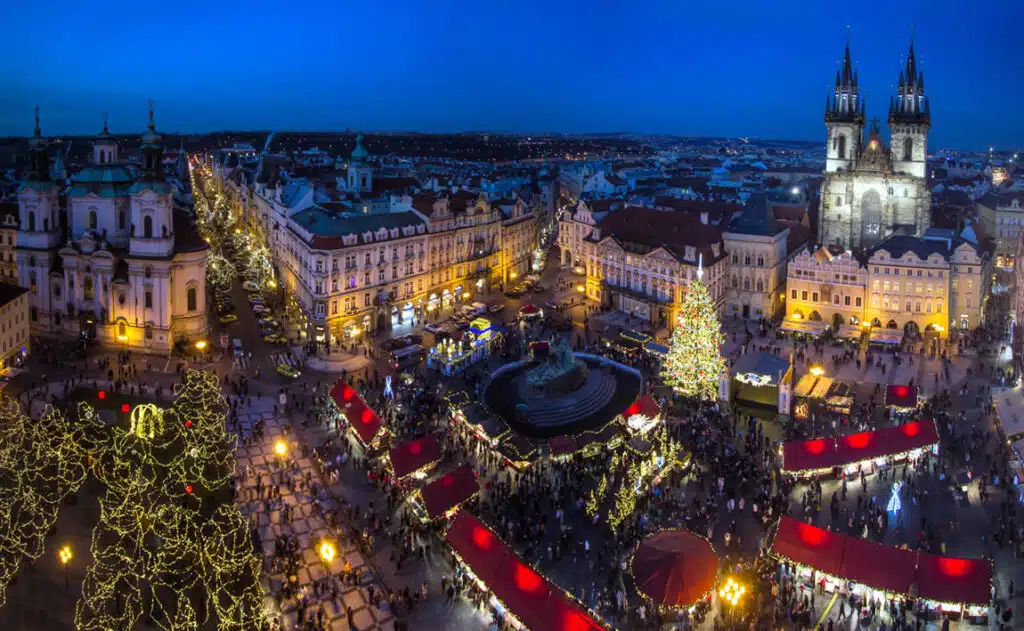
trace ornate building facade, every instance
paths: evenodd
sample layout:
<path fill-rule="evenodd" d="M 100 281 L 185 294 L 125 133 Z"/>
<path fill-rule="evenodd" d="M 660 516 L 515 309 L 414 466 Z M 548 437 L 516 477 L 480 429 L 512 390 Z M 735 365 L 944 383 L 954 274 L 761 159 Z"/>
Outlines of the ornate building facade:
<path fill-rule="evenodd" d="M 30 143 L 30 168 L 19 190 L 19 223 L 17 253 L 19 284 L 29 289 L 29 318 L 34 333 L 76 335 L 114 347 L 168 354 L 178 340 L 201 339 L 208 331 L 205 290 L 207 245 L 199 236 L 186 213 L 173 207 L 171 185 L 163 178 L 163 138 L 156 132 L 151 109 L 148 129 L 141 137 L 142 169 L 120 160 L 118 143 L 106 127 L 94 142 L 92 164 L 74 175 L 66 192 L 66 213 L 61 207 L 60 186 L 51 179 L 37 117 L 35 133 Z"/>
<path fill-rule="evenodd" d="M 889 119 L 891 147 L 886 147 L 879 135 L 878 121 L 872 122 L 866 144 L 864 140 L 866 109 L 847 44 L 842 70 L 837 72 L 834 93 L 826 99 L 825 123 L 827 131 L 826 169 L 821 187 L 821 214 L 818 239 L 823 245 L 868 250 L 899 229 L 919 235 L 930 226 L 930 193 L 926 180 L 925 165 L 930 118 L 929 102 L 925 96 L 923 74 L 917 71 L 912 42 L 905 70 L 900 73 L 896 98 L 890 100 Z"/>

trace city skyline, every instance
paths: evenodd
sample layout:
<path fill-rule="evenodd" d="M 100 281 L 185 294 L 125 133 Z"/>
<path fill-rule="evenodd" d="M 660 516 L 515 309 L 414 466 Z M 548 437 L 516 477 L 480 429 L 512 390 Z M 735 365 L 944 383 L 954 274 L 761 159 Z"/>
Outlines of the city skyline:
<path fill-rule="evenodd" d="M 747 3 L 742 14 L 715 8 L 689 9 L 662 3 L 652 7 L 623 7 L 603 3 L 482 7 L 451 2 L 434 8 L 338 7 L 308 2 L 283 15 L 270 7 L 151 8 L 119 3 L 106 12 L 84 11 L 69 5 L 45 21 L 31 6 L 16 7 L 14 21 L 28 26 L 12 33 L 12 49 L 32 50 L 31 61 L 8 69 L 10 91 L 0 103 L 0 135 L 25 136 L 31 134 L 33 106 L 40 104 L 44 135 L 87 135 L 99 132 L 107 111 L 113 133 L 136 133 L 145 128 L 148 98 L 156 102 L 156 123 L 161 130 L 200 133 L 225 130 L 287 129 L 297 131 L 372 130 L 438 132 L 484 131 L 501 132 L 625 133 L 816 140 L 823 137 L 823 108 L 848 36 L 868 115 L 884 121 L 912 33 L 932 108 L 931 147 L 1014 149 L 1024 143 L 1024 122 L 1011 113 L 1024 94 L 1024 85 L 1003 73 L 1020 54 L 1012 39 L 1013 7 L 981 7 L 950 22 L 941 6 L 913 3 L 897 7 L 863 2 L 854 15 L 848 7 L 821 7 L 797 15 L 768 3 Z M 75 38 L 80 33 L 118 33 L 113 47 L 107 38 Z M 288 35 L 253 37 L 274 28 Z"/>

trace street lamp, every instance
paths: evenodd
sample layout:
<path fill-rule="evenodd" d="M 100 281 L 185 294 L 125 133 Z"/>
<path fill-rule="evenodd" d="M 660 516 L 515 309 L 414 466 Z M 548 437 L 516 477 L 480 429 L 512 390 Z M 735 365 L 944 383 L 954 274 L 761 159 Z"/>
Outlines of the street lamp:
<path fill-rule="evenodd" d="M 287 444 L 282 440 L 277 440 L 274 445 L 274 450 L 276 454 L 280 457 L 284 457 L 287 452 Z"/>
<path fill-rule="evenodd" d="M 729 603 L 733 609 L 736 607 L 739 601 L 746 591 L 745 587 L 736 583 L 734 579 L 730 577 L 722 587 L 719 592 L 719 597 L 725 602 Z"/>
<path fill-rule="evenodd" d="M 330 564 L 336 557 L 337 551 L 335 546 L 331 541 L 324 539 L 318 546 L 317 550 L 320 557 L 325 564 Z"/>
<path fill-rule="evenodd" d="M 816 377 L 821 377 L 825 372 L 823 368 L 819 365 L 815 365 L 810 368 L 809 372 Z"/>
<path fill-rule="evenodd" d="M 580 293 L 584 293 L 585 291 L 585 287 L 582 285 L 577 285 L 576 287 L 576 291 Z"/>
<path fill-rule="evenodd" d="M 58 550 L 58 555 L 65 571 L 66 594 L 70 595 L 69 582 L 69 568 L 68 564 L 73 557 L 71 549 L 69 545 L 65 545 Z"/>
<path fill-rule="evenodd" d="M 198 351 L 202 351 L 206 349 L 208 343 L 204 340 L 200 340 L 196 342 L 195 343 L 195 347 Z"/>

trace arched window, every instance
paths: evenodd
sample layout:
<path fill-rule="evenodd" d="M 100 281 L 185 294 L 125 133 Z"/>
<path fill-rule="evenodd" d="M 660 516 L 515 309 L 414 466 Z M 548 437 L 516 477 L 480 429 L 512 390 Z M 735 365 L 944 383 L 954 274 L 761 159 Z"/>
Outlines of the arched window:
<path fill-rule="evenodd" d="M 152 217 L 146 216 L 144 219 L 144 238 L 153 238 L 153 222 Z"/>
<path fill-rule="evenodd" d="M 759 292 L 763 292 L 763 281 L 762 279 L 758 279 L 757 284 L 757 291 Z"/>
<path fill-rule="evenodd" d="M 95 209 L 90 209 L 88 219 L 88 228 L 92 230 L 96 230 L 98 223 L 98 218 L 97 213 Z"/>
<path fill-rule="evenodd" d="M 91 276 L 86 276 L 83 281 L 83 295 L 84 299 L 89 300 L 93 299 L 93 281 Z"/>
<path fill-rule="evenodd" d="M 738 288 L 738 278 L 735 276 L 733 276 L 732 279 L 732 287 L 734 288 Z"/>
<path fill-rule="evenodd" d="M 913 159 L 913 138 L 905 138 L 903 144 L 903 161 L 909 161 Z"/>
<path fill-rule="evenodd" d="M 35 231 L 35 214 L 32 210 L 28 214 L 28 231 Z"/>
<path fill-rule="evenodd" d="M 744 279 L 744 288 L 745 290 L 749 290 L 750 288 L 750 279 L 748 278 L 746 279 Z"/>
<path fill-rule="evenodd" d="M 123 320 L 118 323 L 117 333 L 118 337 L 123 339 L 127 337 L 126 324 Z"/>
<path fill-rule="evenodd" d="M 127 224 L 126 219 L 126 214 L 124 210 L 120 210 L 118 217 L 118 230 L 124 230 Z"/>
<path fill-rule="evenodd" d="M 197 291 L 195 287 L 189 287 L 187 290 L 187 311 L 197 311 Z"/>
<path fill-rule="evenodd" d="M 846 159 L 846 139 L 845 135 L 841 134 L 837 136 L 836 149 L 836 154 L 839 159 Z"/>

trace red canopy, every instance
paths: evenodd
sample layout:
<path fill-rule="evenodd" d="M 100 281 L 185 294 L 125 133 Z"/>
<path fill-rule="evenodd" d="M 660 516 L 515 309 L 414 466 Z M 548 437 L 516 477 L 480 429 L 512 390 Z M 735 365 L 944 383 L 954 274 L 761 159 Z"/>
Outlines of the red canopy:
<path fill-rule="evenodd" d="M 901 385 L 891 385 L 887 387 L 886 396 L 886 405 L 889 406 L 905 408 L 911 408 L 917 406 L 917 395 L 918 393 L 917 386 Z"/>
<path fill-rule="evenodd" d="M 918 556 L 917 577 L 918 595 L 922 598 L 941 602 L 962 603 L 977 605 L 987 605 L 991 600 L 991 589 L 992 565 L 989 559 L 971 559 L 939 556 L 919 551 Z"/>
<path fill-rule="evenodd" d="M 392 446 L 390 453 L 392 465 L 396 477 L 401 478 L 413 473 L 426 466 L 440 459 L 441 455 L 441 448 L 436 438 L 428 436 L 401 444 Z"/>
<path fill-rule="evenodd" d="M 686 530 L 664 530 L 644 540 L 638 547 L 631 561 L 632 573 L 638 590 L 649 598 L 664 606 L 688 606 L 694 604 L 713 588 L 715 576 L 718 570 L 719 562 L 710 542 Z"/>
<path fill-rule="evenodd" d="M 837 576 L 878 589 L 903 594 L 909 594 L 915 578 L 915 569 L 917 561 L 917 552 L 895 547 L 882 545 L 855 537 L 844 536 L 845 546 L 840 572 Z"/>
<path fill-rule="evenodd" d="M 835 447 L 835 441 L 831 439 L 818 439 L 805 441 L 792 441 L 783 443 L 783 471 L 806 471 L 834 467 L 836 462 Z"/>
<path fill-rule="evenodd" d="M 839 576 L 842 563 L 845 537 L 783 515 L 780 520 L 777 533 L 772 545 L 772 552 L 798 563 L 810 566 L 833 576 Z"/>
<path fill-rule="evenodd" d="M 634 415 L 641 414 L 652 419 L 656 418 L 660 413 L 660 408 L 652 396 L 648 394 L 642 397 L 629 406 L 624 413 L 627 420 Z"/>
<path fill-rule="evenodd" d="M 471 465 L 465 464 L 453 471 L 431 482 L 422 488 L 421 493 L 427 513 L 430 519 L 434 519 L 442 515 L 447 511 L 467 500 L 480 490 Z"/>
<path fill-rule="evenodd" d="M 339 380 L 331 390 L 331 396 L 339 410 L 346 418 L 363 444 L 367 445 L 371 443 L 382 427 L 382 423 L 374 411 L 367 406 L 364 399 L 350 386 L 343 380 Z"/>
<path fill-rule="evenodd" d="M 598 631 L 604 628 L 591 617 L 562 590 L 536 572 L 511 551 L 498 537 L 476 518 L 466 512 L 459 512 L 446 534 L 446 539 L 478 578 L 483 581 L 519 620 L 532 631 Z"/>

